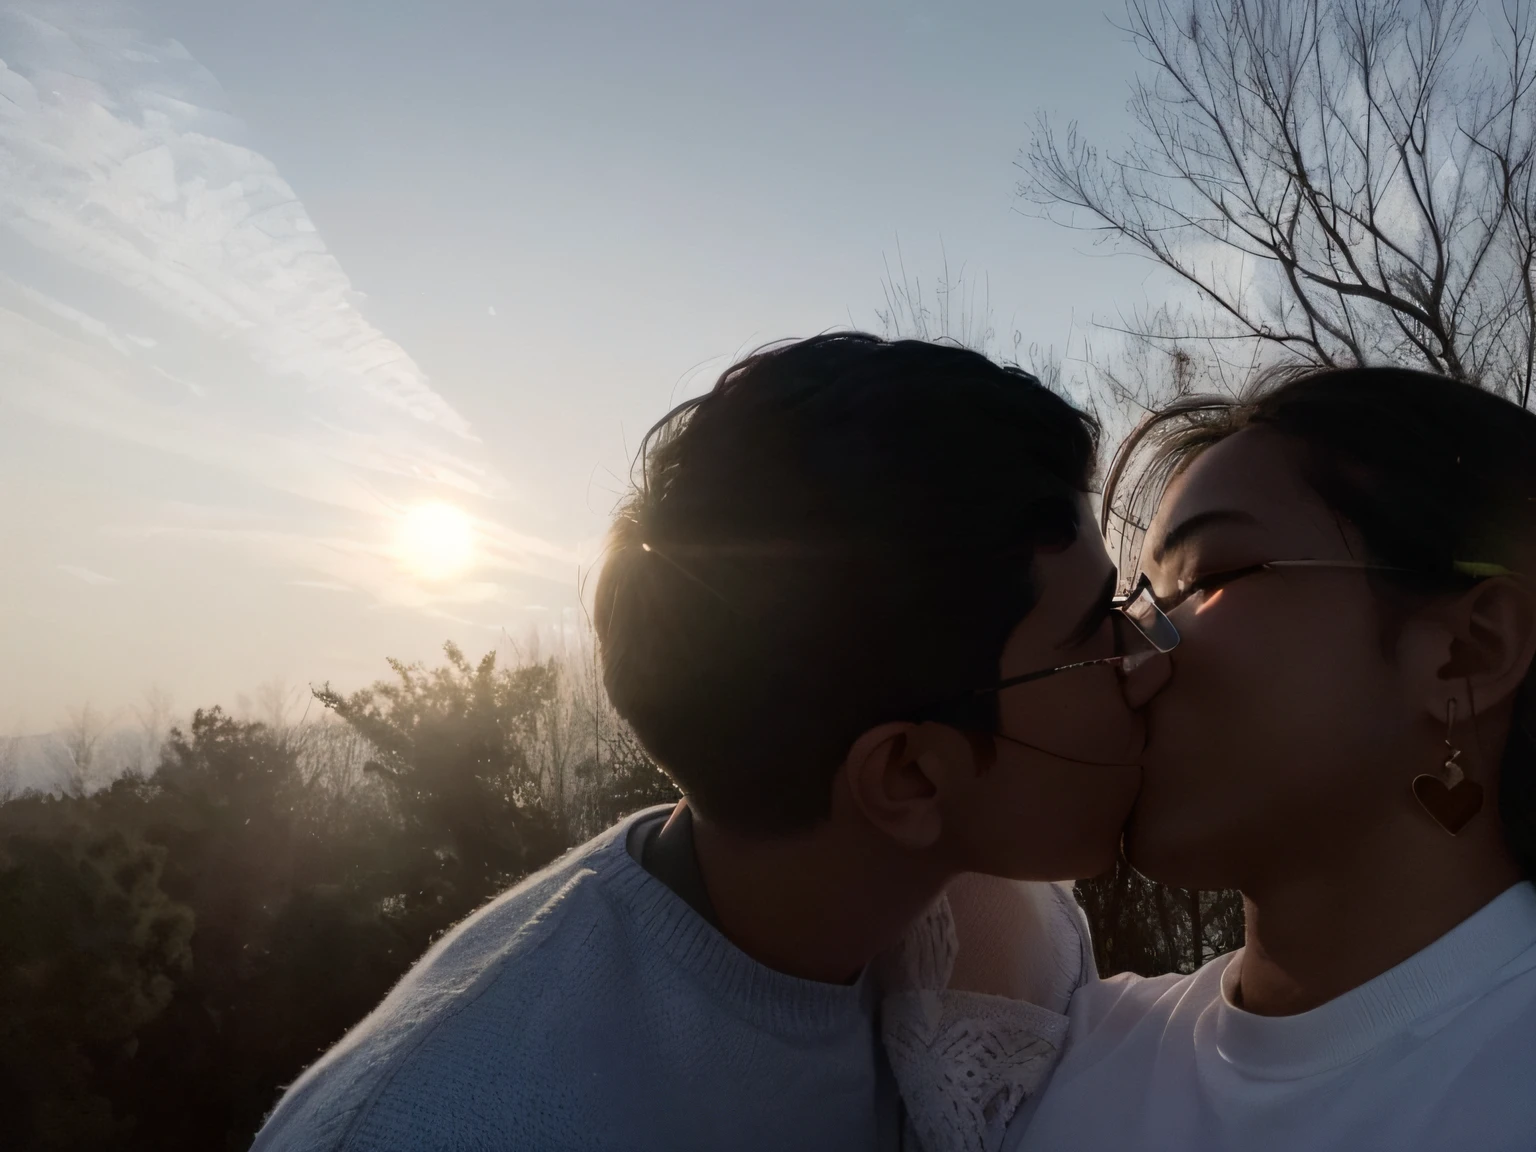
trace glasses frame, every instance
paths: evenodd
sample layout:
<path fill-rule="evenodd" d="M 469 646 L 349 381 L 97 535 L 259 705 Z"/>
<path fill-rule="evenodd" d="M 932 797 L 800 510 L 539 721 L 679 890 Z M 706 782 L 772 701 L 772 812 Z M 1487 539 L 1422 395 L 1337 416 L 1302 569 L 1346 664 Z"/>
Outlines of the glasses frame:
<path fill-rule="evenodd" d="M 1111 599 L 1110 613 L 1121 617 L 1130 628 L 1147 642 L 1153 652 L 1164 655 L 1178 645 L 1180 638 L 1176 626 L 1168 618 L 1144 578 L 1130 593 Z M 1128 656 L 1121 654 L 1084 661 L 1076 661 L 1007 677 L 987 686 L 970 690 L 932 703 L 918 711 L 928 711 L 998 693 L 1006 689 L 1047 678 L 1060 673 L 1093 666 L 1122 664 Z M 1154 626 L 1164 637 L 1160 642 L 1126 610 L 1136 604 L 1142 604 L 1152 614 Z"/>
<path fill-rule="evenodd" d="M 1223 586 L 1244 577 L 1266 571 L 1293 569 L 1334 569 L 1422 576 L 1431 575 L 1419 569 L 1355 561 L 1302 558 L 1271 560 L 1209 574 L 1181 589 L 1175 597 L 1159 597 L 1153 589 L 1149 577 L 1142 572 L 1130 593 L 1112 598 L 1110 612 L 1117 614 L 1159 654 L 1166 654 L 1178 646 L 1182 636 L 1169 616 L 1190 597 L 1215 585 Z M 1004 678 L 989 686 L 954 695 L 928 705 L 920 713 L 975 699 L 1071 670 L 1101 665 L 1122 665 L 1128 658 L 1125 654 L 1084 661 L 1078 661 Z M 1503 565 L 1459 562 L 1454 565 L 1456 573 L 1474 581 L 1494 576 L 1520 576 Z M 1165 638 L 1162 644 L 1126 610 L 1139 603 L 1151 610 L 1154 626 Z M 994 733 L 1001 738 L 1060 758 L 1071 759 L 1013 738 Z"/>
<path fill-rule="evenodd" d="M 1135 587 L 1139 591 L 1144 589 L 1165 616 L 1175 611 L 1192 596 L 1215 587 L 1223 587 L 1239 579 L 1266 571 L 1293 569 L 1334 569 L 1425 576 L 1430 574 L 1417 569 L 1377 564 L 1367 561 L 1328 560 L 1316 559 L 1281 559 L 1261 562 L 1207 574 L 1183 587 L 1173 596 L 1158 596 L 1153 590 L 1149 579 L 1143 572 Z"/>
<path fill-rule="evenodd" d="M 1136 591 L 1145 591 L 1165 616 L 1175 611 L 1191 596 L 1214 587 L 1223 587 L 1241 578 L 1266 571 L 1292 569 L 1334 569 L 1397 574 L 1428 578 L 1439 575 L 1422 569 L 1372 563 L 1368 561 L 1330 560 L 1303 558 L 1271 560 L 1208 574 L 1182 588 L 1172 597 L 1160 597 L 1152 590 L 1150 580 L 1143 572 L 1138 579 Z M 1521 574 L 1497 563 L 1455 561 L 1451 567 L 1454 574 L 1472 582 L 1501 576 L 1519 578 Z"/>
<path fill-rule="evenodd" d="M 1159 654 L 1166 654 L 1176 648 L 1181 638 L 1170 616 L 1183 602 L 1212 583 L 1226 584 L 1246 576 L 1277 569 L 1341 569 L 1423 575 L 1418 570 L 1359 561 L 1308 559 L 1280 560 L 1262 562 L 1210 574 L 1193 583 L 1174 597 L 1159 597 L 1153 589 L 1149 577 L 1142 573 L 1129 594 L 1117 596 L 1111 601 L 1111 612 L 1117 613 Z M 1100 665 L 1120 665 L 1128 658 L 1124 654 L 1084 661 L 1077 661 L 1004 678 L 991 685 L 949 698 L 939 703 L 946 704 L 987 695 L 1076 669 Z M 1159 643 L 1126 609 L 1141 602 L 1154 613 L 1154 625 L 1165 630 L 1172 643 Z"/>

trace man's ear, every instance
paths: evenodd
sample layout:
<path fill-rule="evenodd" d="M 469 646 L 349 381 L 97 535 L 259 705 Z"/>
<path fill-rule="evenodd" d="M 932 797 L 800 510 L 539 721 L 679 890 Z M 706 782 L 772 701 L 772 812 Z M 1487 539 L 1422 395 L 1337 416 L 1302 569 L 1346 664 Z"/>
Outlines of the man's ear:
<path fill-rule="evenodd" d="M 943 834 L 943 806 L 965 773 L 975 777 L 974 752 L 966 738 L 953 728 L 939 724 L 887 723 L 868 730 L 854 742 L 842 767 L 852 802 L 872 826 L 904 847 L 918 851 L 934 846 Z"/>
<path fill-rule="evenodd" d="M 1536 600 L 1529 582 L 1508 576 L 1487 578 L 1439 611 L 1432 612 L 1406 628 L 1405 645 L 1419 669 L 1415 690 L 1423 707 L 1443 725 L 1449 700 L 1455 700 L 1457 715 L 1465 719 L 1506 702 L 1520 687 L 1536 654 Z"/>

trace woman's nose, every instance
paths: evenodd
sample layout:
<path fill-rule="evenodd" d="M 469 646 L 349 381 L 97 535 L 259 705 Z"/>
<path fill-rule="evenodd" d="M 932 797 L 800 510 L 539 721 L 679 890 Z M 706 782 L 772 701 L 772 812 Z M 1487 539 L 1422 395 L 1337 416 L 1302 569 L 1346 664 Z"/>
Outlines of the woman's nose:
<path fill-rule="evenodd" d="M 1126 658 L 1121 665 L 1121 679 L 1122 691 L 1128 705 L 1135 710 L 1141 708 L 1167 684 L 1172 674 L 1172 662 L 1167 654 L 1149 650 Z"/>

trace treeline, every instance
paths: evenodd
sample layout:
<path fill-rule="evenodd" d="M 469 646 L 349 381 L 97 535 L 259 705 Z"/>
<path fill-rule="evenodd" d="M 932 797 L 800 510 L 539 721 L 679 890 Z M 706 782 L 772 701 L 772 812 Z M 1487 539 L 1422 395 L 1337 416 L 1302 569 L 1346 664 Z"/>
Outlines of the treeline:
<path fill-rule="evenodd" d="M 9 1150 L 245 1150 L 283 1087 L 367 1012 L 435 938 L 490 897 L 628 811 L 675 797 L 674 789 L 594 700 L 578 669 L 549 662 L 504 669 L 492 655 L 473 665 L 450 645 L 445 666 L 432 670 L 395 663 L 395 678 L 348 697 L 322 688 L 325 721 L 287 728 L 234 719 L 214 707 L 171 733 L 152 772 L 127 774 L 89 795 L 22 795 L 0 805 L 0 1147 Z"/>
<path fill-rule="evenodd" d="M 1092 928 L 1095 958 L 1101 976 L 1127 971 L 1150 976 L 1174 971 L 1190 973 L 1208 960 L 1242 946 L 1244 935 L 1244 912 L 1241 894 L 1235 891 L 1198 891 L 1164 886 L 1140 874 L 1122 859 L 1109 875 L 1077 883 L 1076 893 Z"/>
<path fill-rule="evenodd" d="M 391 662 L 395 677 L 351 696 L 320 688 L 323 720 L 293 726 L 236 719 L 213 707 L 170 733 L 152 770 L 130 772 L 92 793 L 24 794 L 0 804 L 0 1149 L 153 1152 L 182 1149 L 244 1151 L 283 1087 L 367 1013 L 433 940 L 492 896 L 632 810 L 673 799 L 677 792 L 612 715 L 580 663 L 548 661 L 501 668 L 493 653 L 473 665 L 450 644 L 438 669 Z M 1127 871 L 1082 886 L 1105 971 L 1183 969 L 1238 942 L 1240 912 L 1231 896 L 1170 893 Z"/>

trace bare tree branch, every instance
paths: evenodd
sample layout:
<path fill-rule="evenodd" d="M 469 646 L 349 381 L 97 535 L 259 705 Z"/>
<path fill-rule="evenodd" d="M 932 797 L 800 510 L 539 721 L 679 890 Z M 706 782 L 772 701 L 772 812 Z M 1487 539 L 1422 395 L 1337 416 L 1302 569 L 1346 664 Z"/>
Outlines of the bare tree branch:
<path fill-rule="evenodd" d="M 1498 27 L 1485 20 L 1480 0 L 1127 0 L 1125 29 L 1148 66 L 1133 84 L 1129 108 L 1139 130 L 1122 151 L 1105 153 L 1041 115 L 1019 164 L 1021 198 L 1039 214 L 1150 259 L 1195 292 L 1194 329 L 1180 325 L 1178 346 L 1198 348 L 1215 373 L 1233 365 L 1215 350 L 1227 341 L 1247 342 L 1257 357 L 1331 365 L 1397 363 L 1442 372 L 1528 403 L 1536 375 L 1536 28 L 1531 0 L 1502 0 Z M 1156 322 L 1136 335 L 1167 350 L 1168 325 Z M 1478 49 L 1483 39 L 1497 47 L 1492 56 Z"/>

